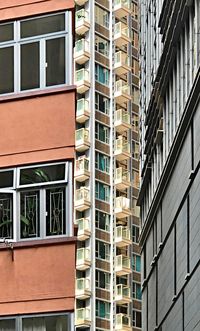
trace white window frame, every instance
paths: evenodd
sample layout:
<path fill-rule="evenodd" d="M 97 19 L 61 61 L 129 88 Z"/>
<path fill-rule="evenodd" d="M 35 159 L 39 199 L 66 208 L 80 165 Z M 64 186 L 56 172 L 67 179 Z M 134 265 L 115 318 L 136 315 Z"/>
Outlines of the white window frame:
<path fill-rule="evenodd" d="M 13 194 L 13 238 L 6 239 L 10 242 L 22 241 L 39 240 L 44 239 L 65 237 L 71 235 L 71 229 L 70 225 L 68 221 L 70 218 L 71 213 L 70 206 L 70 195 L 72 192 L 70 186 L 71 185 L 69 175 L 71 173 L 69 170 L 69 162 L 58 162 L 54 163 L 48 163 L 26 166 L 28 167 L 9 168 L 0 170 L 2 172 L 13 170 L 13 187 L 5 188 L 0 188 L 0 193 L 4 193 Z M 46 190 L 53 188 L 59 188 L 57 187 L 64 188 L 65 194 L 65 233 L 57 235 L 46 235 Z M 21 208 L 20 201 L 20 193 L 28 191 L 31 192 L 32 191 L 39 191 L 39 221 L 40 233 L 38 237 L 21 238 L 20 229 L 20 212 Z M 64 163 L 65 167 L 65 176 L 64 180 L 49 182 L 45 182 L 34 184 L 23 185 L 19 185 L 20 175 L 20 170 L 23 169 L 33 168 L 37 168 L 41 166 L 50 166 L 59 165 Z M 0 238 L 0 242 L 5 240 L 5 238 Z"/>
<path fill-rule="evenodd" d="M 60 15 L 65 14 L 65 30 L 62 31 L 45 34 L 24 38 L 20 38 L 20 26 L 21 22 L 28 21 L 44 17 L 58 15 L 58 13 L 50 13 L 46 15 L 41 15 L 32 18 L 15 21 L 8 22 L 8 24 L 12 23 L 14 28 L 14 36 L 13 40 L 8 41 L 4 42 L 0 42 L 0 48 L 10 47 L 14 47 L 14 91 L 9 93 L 0 94 L 0 96 L 8 95 L 12 95 L 14 93 L 22 93 L 49 89 L 54 87 L 58 88 L 63 86 L 72 84 L 72 52 L 68 52 L 70 48 L 72 51 L 72 19 L 70 10 L 65 12 L 59 12 Z M 65 80 L 64 84 L 60 84 L 56 85 L 46 86 L 46 40 L 57 39 L 62 38 L 63 36 L 65 39 Z M 39 42 L 39 69 L 40 73 L 39 86 L 38 88 L 21 90 L 21 68 L 20 64 L 21 60 L 21 45 L 28 44 L 28 43 Z"/>

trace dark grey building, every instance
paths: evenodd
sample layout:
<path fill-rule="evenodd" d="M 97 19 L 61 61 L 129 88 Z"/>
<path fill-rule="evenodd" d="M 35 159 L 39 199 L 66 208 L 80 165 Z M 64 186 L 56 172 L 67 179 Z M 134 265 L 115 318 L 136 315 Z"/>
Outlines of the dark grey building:
<path fill-rule="evenodd" d="M 140 50 L 141 58 L 141 97 L 140 104 L 141 122 L 141 186 L 138 202 L 141 207 L 142 230 L 140 238 L 140 242 L 142 249 L 143 273 L 143 303 L 143 331 L 161 330 L 166 331 L 200 330 L 200 99 L 200 0 L 140 0 L 141 26 Z"/>

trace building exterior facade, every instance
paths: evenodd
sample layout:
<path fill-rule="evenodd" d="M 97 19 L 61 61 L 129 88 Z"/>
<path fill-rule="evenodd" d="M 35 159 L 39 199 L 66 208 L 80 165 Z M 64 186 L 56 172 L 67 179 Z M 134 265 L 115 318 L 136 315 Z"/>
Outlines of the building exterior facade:
<path fill-rule="evenodd" d="M 183 1 L 144 1 L 140 1 L 141 23 L 141 44 L 140 48 L 141 60 L 141 149 L 141 186 L 138 200 L 141 207 L 141 214 L 142 230 L 140 239 L 143 266 L 142 285 L 143 331 L 162 330 L 200 330 L 200 324 L 200 232 L 200 226 L 199 215 L 200 211 L 199 194 L 200 174 L 199 170 L 200 150 L 200 137 L 199 133 L 200 121 L 200 6 L 199 0 Z"/>
<path fill-rule="evenodd" d="M 36 330 L 60 330 L 65 331 L 74 330 L 75 272 L 75 249 L 76 243 L 73 231 L 73 171 L 75 144 L 75 108 L 76 90 L 73 84 L 72 68 L 73 44 L 73 1 L 68 0 L 64 1 L 58 0 L 42 1 L 0 0 L 0 112 L 1 116 L 0 149 L 0 290 L 0 330 Z"/>
<path fill-rule="evenodd" d="M 138 2 L 129 0 L 95 0 L 75 0 L 76 6 L 76 21 L 75 25 L 76 39 L 74 51 L 75 81 L 77 88 L 76 137 L 75 186 L 74 184 L 75 222 L 78 227 L 78 236 L 76 268 L 76 301 L 75 324 L 77 330 L 95 330 L 99 331 L 112 330 L 141 330 L 140 250 L 138 245 L 139 231 L 139 210 L 136 204 L 138 194 L 139 174 L 138 150 L 139 152 L 138 120 L 139 104 L 138 106 L 139 80 L 138 49 Z"/>

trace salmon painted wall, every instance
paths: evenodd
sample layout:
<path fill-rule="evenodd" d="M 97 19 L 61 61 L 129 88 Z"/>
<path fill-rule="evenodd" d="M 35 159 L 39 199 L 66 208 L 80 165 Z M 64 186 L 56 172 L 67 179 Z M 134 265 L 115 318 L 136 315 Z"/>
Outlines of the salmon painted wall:
<path fill-rule="evenodd" d="M 45 95 L 40 94 L 27 98 L 9 99 L 5 101 L 0 100 L 1 127 L 0 134 L 0 167 L 6 167 L 23 164 L 69 159 L 74 157 L 75 131 L 75 90 L 64 91 Z"/>
<path fill-rule="evenodd" d="M 1 21 L 6 20 L 12 20 L 18 18 L 26 17 L 40 14 L 44 13 L 48 13 L 58 11 L 70 9 L 74 9 L 74 1 L 72 0 L 42 0 L 44 1 L 38 0 L 0 0 L 0 19 Z"/>
<path fill-rule="evenodd" d="M 48 245 L 42 245 L 26 247 L 14 247 L 14 260 L 12 260 L 12 255 L 10 249 L 0 248 L 0 267 L 1 271 L 0 280 L 0 316 L 19 314 L 25 314 L 58 311 L 74 311 L 75 256 L 75 240 L 72 238 L 65 242 Z"/>

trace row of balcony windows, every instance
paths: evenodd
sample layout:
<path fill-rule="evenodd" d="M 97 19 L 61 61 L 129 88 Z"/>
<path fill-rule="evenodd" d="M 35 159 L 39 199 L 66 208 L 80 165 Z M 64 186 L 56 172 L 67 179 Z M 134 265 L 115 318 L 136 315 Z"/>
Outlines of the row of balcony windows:
<path fill-rule="evenodd" d="M 81 308 L 76 310 L 75 325 L 78 327 L 90 326 L 91 324 L 91 318 L 90 309 L 88 308 Z M 120 313 L 121 314 L 116 314 L 116 321 L 115 330 L 122 331 L 131 331 L 131 321 L 130 316 Z"/>
<path fill-rule="evenodd" d="M 90 193 L 89 189 L 84 186 L 82 186 L 82 187 L 76 190 L 75 193 L 75 203 L 74 201 L 75 206 L 75 210 L 81 212 L 90 208 L 91 206 L 90 197 Z M 116 217 L 121 218 L 123 218 L 122 219 L 132 215 L 132 212 L 130 208 L 130 199 L 129 199 L 125 197 L 121 196 L 115 198 L 115 211 Z"/>
<path fill-rule="evenodd" d="M 114 116 L 114 122 L 116 133 L 121 135 L 131 128 L 130 114 L 122 107 L 132 99 L 130 88 L 126 82 L 121 79 L 116 81 L 114 95 L 116 103 L 122 108 L 116 110 Z M 84 65 L 90 58 L 90 46 L 87 40 L 84 39 L 84 35 L 90 28 L 90 22 L 88 12 L 83 9 L 76 12 L 76 33 L 83 37 L 75 43 L 74 57 L 75 61 L 78 65 Z M 119 250 L 118 254 L 115 258 L 115 272 L 118 277 L 131 274 L 131 258 L 120 253 L 120 248 L 123 248 L 131 244 L 131 235 L 128 226 L 121 225 L 116 227 L 115 239 L 115 243 Z M 83 212 L 91 207 L 90 195 L 90 191 L 87 187 L 81 186 L 75 192 L 75 210 L 79 212 Z M 125 46 L 131 42 L 131 38 L 130 31 L 126 23 L 119 22 L 115 24 L 114 35 L 114 40 L 117 47 Z M 119 135 L 115 141 L 114 151 L 115 159 L 118 161 L 128 160 L 131 156 L 130 149 L 130 145 L 125 137 Z M 131 72 L 131 66 L 130 59 L 126 53 L 118 50 L 115 54 L 114 69 L 116 75 L 123 75 Z M 91 85 L 90 72 L 84 68 L 75 71 L 75 82 L 78 94 L 84 94 L 90 89 Z M 90 168 L 89 159 L 85 156 L 76 160 L 75 167 L 75 180 L 81 183 L 90 178 Z M 77 249 L 76 269 L 79 271 L 85 271 L 89 269 L 92 263 L 90 249 L 86 247 L 82 247 Z M 122 196 L 115 198 L 115 214 L 117 218 L 122 219 L 129 217 L 132 213 L 130 206 L 130 199 Z M 85 300 L 91 297 L 91 286 L 89 277 L 79 277 L 76 281 L 76 298 L 80 300 Z M 90 136 L 89 132 L 86 128 L 76 129 L 76 151 L 81 153 L 87 151 L 90 147 Z M 130 172 L 122 167 L 117 167 L 115 175 L 115 185 L 118 190 L 124 190 L 130 187 Z M 81 98 L 77 103 L 76 121 L 81 124 L 85 123 L 90 117 L 91 111 L 88 100 Z M 130 287 L 123 284 L 117 284 L 115 291 L 115 300 L 118 305 L 123 305 L 131 302 Z M 130 0 L 114 0 L 114 8 L 115 16 L 118 20 L 130 14 L 132 5 Z M 75 323 L 76 327 L 89 327 L 91 324 L 90 308 L 78 308 L 76 311 Z M 91 235 L 91 227 L 90 220 L 86 218 L 76 220 L 78 227 L 78 232 L 77 236 L 79 241 L 86 241 Z M 131 330 L 131 321 L 129 316 L 125 314 L 117 314 L 115 329 L 121 331 L 125 330 L 127 331 Z M 95 66 L 95 81 L 104 85 L 109 86 L 109 71 L 100 66 Z M 97 41 L 97 48 L 95 40 L 95 50 L 103 55 L 108 57 L 106 50 L 107 45 L 102 45 L 104 52 L 102 53 L 98 47 L 103 41 Z M 108 29 L 109 26 L 109 20 L 102 16 L 102 22 L 94 21 Z M 86 1 L 82 0 L 75 0 L 78 5 L 84 5 Z M 102 140 L 96 137 L 97 140 Z"/>

